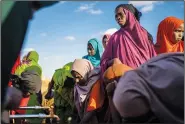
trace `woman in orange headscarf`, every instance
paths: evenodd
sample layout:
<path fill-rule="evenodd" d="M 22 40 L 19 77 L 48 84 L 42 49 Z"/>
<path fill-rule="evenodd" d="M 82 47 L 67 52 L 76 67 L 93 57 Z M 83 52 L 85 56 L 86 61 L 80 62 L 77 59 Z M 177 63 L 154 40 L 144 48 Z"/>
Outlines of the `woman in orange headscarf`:
<path fill-rule="evenodd" d="M 119 124 L 120 122 L 121 124 L 121 117 L 115 107 L 113 103 L 113 97 L 114 91 L 116 87 L 118 80 L 119 82 L 120 77 L 124 75 L 126 71 L 132 70 L 132 68 L 124 64 L 123 64 L 120 62 L 115 61 L 113 65 L 108 68 L 105 72 L 103 78 L 104 78 L 104 82 L 106 86 L 106 89 L 109 101 L 109 111 L 108 109 L 107 113 L 109 117 L 107 118 L 111 118 L 113 123 Z"/>
<path fill-rule="evenodd" d="M 158 54 L 170 52 L 184 52 L 184 41 L 181 39 L 183 39 L 184 27 L 184 20 L 182 20 L 178 18 L 170 16 L 170 17 L 165 18 L 163 21 L 161 21 L 158 27 L 157 38 L 157 44 L 156 42 L 155 47 L 157 54 Z"/>

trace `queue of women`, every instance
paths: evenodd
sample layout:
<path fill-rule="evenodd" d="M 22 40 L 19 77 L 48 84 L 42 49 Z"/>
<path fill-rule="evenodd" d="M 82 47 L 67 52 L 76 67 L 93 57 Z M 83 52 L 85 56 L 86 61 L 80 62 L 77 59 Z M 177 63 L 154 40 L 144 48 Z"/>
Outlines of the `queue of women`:
<path fill-rule="evenodd" d="M 153 37 L 140 23 L 141 13 L 131 4 L 120 4 L 115 9 L 115 18 L 120 27 L 121 28 L 112 35 L 106 34 L 102 37 L 102 42 L 100 42 L 95 38 L 89 40 L 87 44 L 87 55 L 76 59 L 72 62 L 67 63 L 62 68 L 56 69 L 48 88 L 45 98 L 48 100 L 54 98 L 55 113 L 60 117 L 60 124 L 69 122 L 69 116 L 72 120 L 71 123 L 94 123 L 146 123 L 184 123 L 184 43 L 183 39 L 184 29 L 184 20 L 172 16 L 164 18 L 158 26 L 156 43 L 154 45 Z M 31 51 L 24 59 L 17 67 L 14 72 L 15 74 L 20 75 L 23 71 L 29 67 L 34 66 L 32 69 L 37 72 L 41 77 L 42 73 L 41 66 L 38 64 L 39 56 L 36 51 Z M 43 95 L 39 92 L 33 97 L 28 91 L 25 95 L 29 97 L 23 98 L 20 105 L 37 105 L 42 104 L 41 95 Z M 14 114 L 29 113 L 24 111 L 14 111 Z M 34 123 L 34 120 L 30 120 L 30 123 Z M 53 95 L 52 89 L 54 89 L 54 93 Z"/>

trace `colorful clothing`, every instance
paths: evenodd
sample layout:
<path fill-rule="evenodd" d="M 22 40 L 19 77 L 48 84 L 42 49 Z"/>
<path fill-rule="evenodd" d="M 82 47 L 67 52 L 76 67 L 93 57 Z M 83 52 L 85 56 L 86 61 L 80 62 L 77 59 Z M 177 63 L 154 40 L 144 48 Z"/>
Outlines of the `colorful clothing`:
<path fill-rule="evenodd" d="M 56 70 L 54 74 L 52 79 L 54 82 L 54 87 L 55 91 L 54 96 L 55 114 L 59 116 L 61 120 L 60 123 L 67 123 L 67 121 L 68 117 L 72 115 L 74 106 L 73 95 L 73 87 L 74 85 L 73 80 L 67 80 L 70 78 L 72 79 L 71 70 L 72 62 L 69 63 L 63 66 L 63 68 L 59 69 Z M 66 87 L 66 83 L 68 83 L 67 85 Z"/>
<path fill-rule="evenodd" d="M 161 54 L 153 58 L 147 62 L 136 69 L 128 72 L 123 76 L 121 78 L 118 83 L 117 87 L 114 94 L 113 101 L 116 108 L 123 117 L 132 119 L 132 117 L 139 117 L 143 115 L 148 113 L 148 111 L 152 111 L 152 112 L 160 121 L 160 123 L 175 123 L 184 124 L 184 53 L 164 53 L 166 54 Z"/>
<path fill-rule="evenodd" d="M 10 73 L 14 74 L 17 67 L 21 64 L 20 57 L 19 55 L 12 69 L 12 72 Z"/>
<path fill-rule="evenodd" d="M 38 103 L 37 95 L 36 94 L 32 94 L 31 96 L 30 94 L 29 102 L 28 100 L 27 106 L 40 106 L 39 101 Z M 39 118 L 34 118 L 32 119 L 27 119 L 30 123 L 31 124 L 38 123 L 36 124 L 41 124 L 43 119 Z M 37 109 L 39 110 L 26 110 L 26 114 L 34 114 L 45 113 L 43 112 L 45 111 L 41 110 Z"/>
<path fill-rule="evenodd" d="M 102 107 L 104 100 L 104 92 L 102 88 L 102 82 L 98 79 L 100 79 L 100 68 L 94 68 L 91 63 L 91 62 L 85 59 L 76 59 L 73 64 L 72 69 L 72 71 L 75 71 L 79 73 L 86 81 L 86 85 L 82 86 L 75 84 L 74 91 L 74 95 L 75 105 L 78 111 L 78 112 L 80 119 L 82 119 L 86 112 L 96 110 Z"/>
<path fill-rule="evenodd" d="M 95 53 L 95 54 L 96 55 L 92 56 L 87 55 L 82 58 L 85 59 L 86 59 L 90 61 L 94 67 L 98 67 L 100 65 L 100 61 L 103 51 L 103 47 L 99 42 L 98 40 L 94 38 L 94 39 L 89 40 L 88 43 L 89 44 L 90 43 L 94 49 Z"/>
<path fill-rule="evenodd" d="M 20 57 L 19 55 L 12 69 L 11 74 L 14 74 L 16 69 L 17 69 L 17 67 L 21 64 Z M 8 86 L 12 86 L 12 82 L 10 82 L 9 81 Z"/>
<path fill-rule="evenodd" d="M 68 63 L 67 64 L 62 67 L 64 68 L 58 69 L 56 70 L 52 78 L 54 82 L 54 88 L 56 91 L 57 92 L 61 95 L 62 88 L 64 85 L 64 83 L 67 78 L 67 77 L 72 78 L 71 71 L 72 62 Z"/>
<path fill-rule="evenodd" d="M 126 71 L 132 70 L 132 68 L 126 65 L 122 64 L 115 64 L 111 66 L 105 71 L 104 75 L 104 79 L 105 78 L 109 80 L 119 77 L 122 77 L 120 76 L 124 75 L 124 73 L 128 72 Z"/>
<path fill-rule="evenodd" d="M 107 113 L 107 119 L 109 119 L 110 123 L 112 119 L 112 123 L 120 123 L 121 121 L 121 117 L 118 112 L 115 108 L 115 106 L 114 106 L 112 98 L 113 98 L 114 92 L 116 88 L 117 84 L 117 82 L 120 78 L 120 77 L 124 75 L 127 71 L 132 70 L 132 68 L 126 65 L 122 64 L 114 64 L 108 68 L 105 72 L 103 76 L 105 84 L 106 84 L 106 88 L 107 94 L 109 101 L 109 106 L 106 113 Z"/>
<path fill-rule="evenodd" d="M 161 21 L 158 27 L 157 38 L 157 43 L 155 45 L 156 52 L 159 54 L 161 53 L 170 52 L 184 52 L 184 42 L 183 40 L 176 43 L 171 42 L 173 41 L 172 35 L 173 37 L 173 33 L 176 28 L 179 28 L 180 25 L 184 23 L 184 21 L 175 17 L 171 17 L 171 16 L 166 18 L 162 21 Z"/>
<path fill-rule="evenodd" d="M 102 57 L 101 62 L 102 73 L 104 73 L 108 67 L 109 66 L 108 63 L 109 61 L 115 58 L 119 58 L 119 59 L 122 63 L 131 67 L 132 68 L 136 68 L 151 58 L 156 55 L 153 44 L 149 41 L 147 32 L 140 24 L 136 19 L 133 13 L 125 9 L 122 10 L 125 12 L 126 18 L 126 25 L 122 28 L 113 34 L 109 40 L 108 44 L 106 48 Z"/>
<path fill-rule="evenodd" d="M 39 64 L 38 65 L 39 56 L 37 52 L 36 51 L 32 51 L 28 53 L 27 57 L 27 61 L 23 63 L 19 66 L 17 68 L 15 72 L 16 75 L 21 75 L 22 72 L 26 70 L 33 70 L 37 72 L 41 77 L 42 75 L 42 70 Z"/>
<path fill-rule="evenodd" d="M 38 73 L 41 78 L 42 72 L 42 70 L 39 64 L 38 65 L 39 56 L 37 52 L 36 51 L 32 51 L 28 53 L 27 57 L 27 61 L 23 63 L 20 64 L 15 71 L 15 74 L 20 76 L 22 72 L 23 72 L 27 70 L 33 70 Z M 22 103 L 22 105 L 33 106 L 38 106 L 40 105 L 38 101 L 37 96 L 36 94 L 33 94 L 29 96 L 29 100 L 27 103 L 27 98 L 23 98 L 22 101 L 21 105 Z M 41 110 L 27 110 L 25 114 L 36 114 L 43 113 L 43 111 Z M 29 119 L 29 122 L 32 123 L 38 123 L 42 121 L 42 119 Z"/>

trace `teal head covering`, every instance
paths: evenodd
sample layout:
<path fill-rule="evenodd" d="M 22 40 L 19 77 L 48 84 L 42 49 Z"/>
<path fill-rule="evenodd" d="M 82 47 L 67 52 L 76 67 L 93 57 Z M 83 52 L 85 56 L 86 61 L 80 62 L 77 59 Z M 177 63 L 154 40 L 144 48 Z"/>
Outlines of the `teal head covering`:
<path fill-rule="evenodd" d="M 100 42 L 95 38 L 91 39 L 88 41 L 88 45 L 90 43 L 95 51 L 95 55 L 93 56 L 91 56 L 87 55 L 83 57 L 83 59 L 87 59 L 87 60 L 91 61 L 92 65 L 95 67 L 99 66 L 100 64 L 101 57 L 103 52 L 103 47 L 101 43 L 100 45 Z"/>

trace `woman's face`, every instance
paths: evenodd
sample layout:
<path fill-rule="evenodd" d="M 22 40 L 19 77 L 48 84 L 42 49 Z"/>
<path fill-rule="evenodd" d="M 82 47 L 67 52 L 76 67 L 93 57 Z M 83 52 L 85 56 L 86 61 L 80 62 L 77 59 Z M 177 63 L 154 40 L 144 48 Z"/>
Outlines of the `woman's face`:
<path fill-rule="evenodd" d="M 108 36 L 104 36 L 103 41 L 103 45 L 105 49 L 107 45 L 108 44 L 108 40 L 110 40 L 106 37 Z"/>
<path fill-rule="evenodd" d="M 76 71 L 72 71 L 71 73 L 75 82 L 76 83 L 82 86 L 85 85 L 85 81 L 83 77 L 77 72 Z"/>
<path fill-rule="evenodd" d="M 115 14 L 115 18 L 117 22 L 120 26 L 121 27 L 123 27 L 125 25 L 126 21 L 126 16 L 124 12 L 122 7 L 120 7 L 116 10 Z"/>
<path fill-rule="evenodd" d="M 90 56 L 94 56 L 95 55 L 95 51 L 92 45 L 93 44 L 88 43 L 87 49 L 88 51 L 88 55 Z"/>
<path fill-rule="evenodd" d="M 182 40 L 184 33 L 184 24 L 181 24 L 179 28 L 175 29 L 173 33 L 173 43 L 178 43 L 176 42 L 182 41 Z"/>

